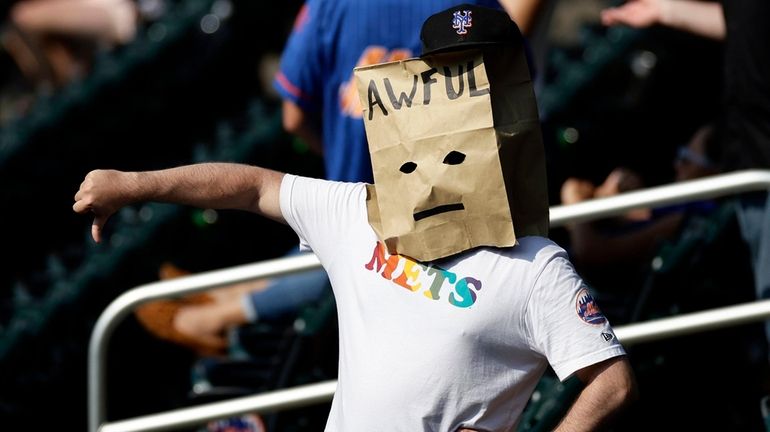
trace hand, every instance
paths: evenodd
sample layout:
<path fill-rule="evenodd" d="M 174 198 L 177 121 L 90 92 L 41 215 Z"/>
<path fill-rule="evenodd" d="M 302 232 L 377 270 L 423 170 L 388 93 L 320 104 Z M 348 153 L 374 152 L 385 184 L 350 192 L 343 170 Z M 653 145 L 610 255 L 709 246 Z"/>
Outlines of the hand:
<path fill-rule="evenodd" d="M 594 192 L 594 198 L 602 198 L 614 196 L 630 191 L 643 189 L 644 183 L 642 179 L 638 174 L 631 170 L 623 167 L 618 167 L 612 171 L 601 185 L 597 186 Z M 653 216 L 650 208 L 640 208 L 628 211 L 624 216 L 631 221 L 647 221 Z"/>
<path fill-rule="evenodd" d="M 96 243 L 100 243 L 102 238 L 102 230 L 109 217 L 118 210 L 131 202 L 127 187 L 130 174 L 113 170 L 95 170 L 87 174 L 74 198 L 73 211 L 83 214 L 90 212 L 94 214 L 94 219 L 91 234 Z"/>
<path fill-rule="evenodd" d="M 175 330 L 194 342 L 198 345 L 216 351 L 221 351 L 228 347 L 226 332 L 229 325 L 220 306 L 215 303 L 207 304 L 182 306 L 174 316 L 172 324 Z"/>
<path fill-rule="evenodd" d="M 248 321 L 242 306 L 242 295 L 231 295 L 220 298 L 211 303 L 197 304 L 181 307 L 173 318 L 173 325 L 175 330 L 200 345 L 223 350 L 227 345 L 227 332 L 230 328 L 246 324 Z"/>
<path fill-rule="evenodd" d="M 576 178 L 569 178 L 563 183 L 561 190 L 561 202 L 565 205 L 573 204 L 593 198 L 595 188 L 593 184 L 589 181 Z"/>
<path fill-rule="evenodd" d="M 594 192 L 594 197 L 599 198 L 613 196 L 629 191 L 640 189 L 644 187 L 644 183 L 642 179 L 638 174 L 631 170 L 623 167 L 618 167 L 612 171 L 601 185 L 597 186 Z"/>
<path fill-rule="evenodd" d="M 625 25 L 637 28 L 645 28 L 659 23 L 663 20 L 666 4 L 666 0 L 632 0 L 618 7 L 605 9 L 601 13 L 601 21 L 605 26 Z"/>

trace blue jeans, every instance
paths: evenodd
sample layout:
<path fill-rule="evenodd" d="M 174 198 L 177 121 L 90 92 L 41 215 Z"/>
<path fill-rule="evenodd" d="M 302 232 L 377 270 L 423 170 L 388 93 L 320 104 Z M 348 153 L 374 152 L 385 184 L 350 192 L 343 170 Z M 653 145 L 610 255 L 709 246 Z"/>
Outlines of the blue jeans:
<path fill-rule="evenodd" d="M 269 285 L 263 290 L 248 294 L 248 301 L 256 316 L 256 320 L 263 321 L 269 321 L 279 319 L 290 314 L 295 314 L 304 306 L 320 299 L 331 290 L 327 274 L 324 269 L 318 269 L 277 277 L 271 280 Z M 299 249 L 295 248 L 284 256 L 291 256 L 299 254 Z"/>
<path fill-rule="evenodd" d="M 757 299 L 770 299 L 770 193 L 747 196 L 739 201 L 736 213 L 742 236 L 748 246 L 752 262 Z M 770 341 L 770 321 L 766 321 L 765 328 L 766 334 Z"/>

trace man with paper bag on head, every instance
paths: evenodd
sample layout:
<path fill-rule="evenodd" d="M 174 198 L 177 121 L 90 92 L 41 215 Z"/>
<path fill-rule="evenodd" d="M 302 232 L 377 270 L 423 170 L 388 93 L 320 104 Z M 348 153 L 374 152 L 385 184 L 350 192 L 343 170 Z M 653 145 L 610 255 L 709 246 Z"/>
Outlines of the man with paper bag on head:
<path fill-rule="evenodd" d="M 408 255 L 421 261 L 434 260 L 479 246 L 511 247 L 515 245 L 517 236 L 547 236 L 548 216 L 544 153 L 535 98 L 521 36 L 515 24 L 498 11 L 469 5 L 462 5 L 430 17 L 424 24 L 421 34 L 424 46 L 423 58 L 359 68 L 355 71 L 373 166 L 375 186 L 370 187 L 369 213 L 372 224 L 391 252 Z"/>
<path fill-rule="evenodd" d="M 337 303 L 339 323 L 339 381 L 325 430 L 334 431 L 514 431 L 537 382 L 550 364 L 561 380 L 576 374 L 586 385 L 559 425 L 560 430 L 595 430 L 603 426 L 630 400 L 635 390 L 633 376 L 621 345 L 586 287 L 569 262 L 564 250 L 546 238 L 548 217 L 544 165 L 537 113 L 521 37 L 515 25 L 503 12 L 463 5 L 429 17 L 422 30 L 426 56 L 356 70 L 373 163 L 375 185 L 353 184 L 305 178 L 245 165 L 208 163 L 150 172 L 94 171 L 88 174 L 75 197 L 74 210 L 95 213 L 93 236 L 99 242 L 106 219 L 120 207 L 139 201 L 153 200 L 213 208 L 236 208 L 255 212 L 291 225 L 304 248 L 314 251 L 329 275 Z"/>

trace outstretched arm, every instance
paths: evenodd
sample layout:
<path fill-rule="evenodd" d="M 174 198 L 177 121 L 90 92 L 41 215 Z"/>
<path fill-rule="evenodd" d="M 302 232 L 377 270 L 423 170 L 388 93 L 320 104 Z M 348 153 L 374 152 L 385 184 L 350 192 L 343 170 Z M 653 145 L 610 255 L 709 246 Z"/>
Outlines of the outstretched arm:
<path fill-rule="evenodd" d="M 618 413 L 637 397 L 635 381 L 632 370 L 626 356 L 609 359 L 581 370 L 576 373 L 579 379 L 585 383 L 585 387 L 558 426 L 555 430 L 560 432 L 585 431 L 596 431 L 607 427 Z"/>
<path fill-rule="evenodd" d="M 643 28 L 658 24 L 679 30 L 686 31 L 701 36 L 719 40 L 724 39 L 726 31 L 724 18 L 721 3 L 717 1 L 681 0 L 632 0 L 620 6 L 603 10 L 601 14 L 601 19 L 604 25 L 626 25 L 638 28 Z"/>
<path fill-rule="evenodd" d="M 538 13 L 541 8 L 543 1 L 539 0 L 499 0 L 499 3 L 517 25 L 523 34 L 527 35 L 531 32 L 536 22 Z"/>
<path fill-rule="evenodd" d="M 143 172 L 124 172 L 113 170 L 96 170 L 88 173 L 75 196 L 74 212 L 83 213 L 93 213 L 95 218 L 92 228 L 92 236 L 97 243 L 101 241 L 103 227 L 110 216 L 122 207 L 136 202 L 153 201 L 188 205 L 202 208 L 235 209 L 251 211 L 284 223 L 280 208 L 279 194 L 283 173 L 253 166 L 227 163 L 204 163 L 163 170 Z"/>
<path fill-rule="evenodd" d="M 134 1 L 128 0 L 29 0 L 15 3 L 11 11 L 11 20 L 18 26 L 28 32 L 44 35 L 49 34 L 62 34 L 87 38 L 109 46 L 127 43 L 133 39 L 137 29 L 137 7 Z"/>

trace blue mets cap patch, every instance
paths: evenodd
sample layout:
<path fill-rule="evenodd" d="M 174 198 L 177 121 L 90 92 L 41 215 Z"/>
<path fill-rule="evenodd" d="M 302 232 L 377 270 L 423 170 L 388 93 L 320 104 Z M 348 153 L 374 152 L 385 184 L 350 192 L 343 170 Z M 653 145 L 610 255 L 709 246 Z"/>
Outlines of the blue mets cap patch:
<path fill-rule="evenodd" d="M 599 308 L 597 303 L 590 293 L 587 288 L 583 287 L 576 295 L 576 311 L 579 317 L 585 322 L 589 324 L 596 325 L 604 324 L 607 320 Z"/>

